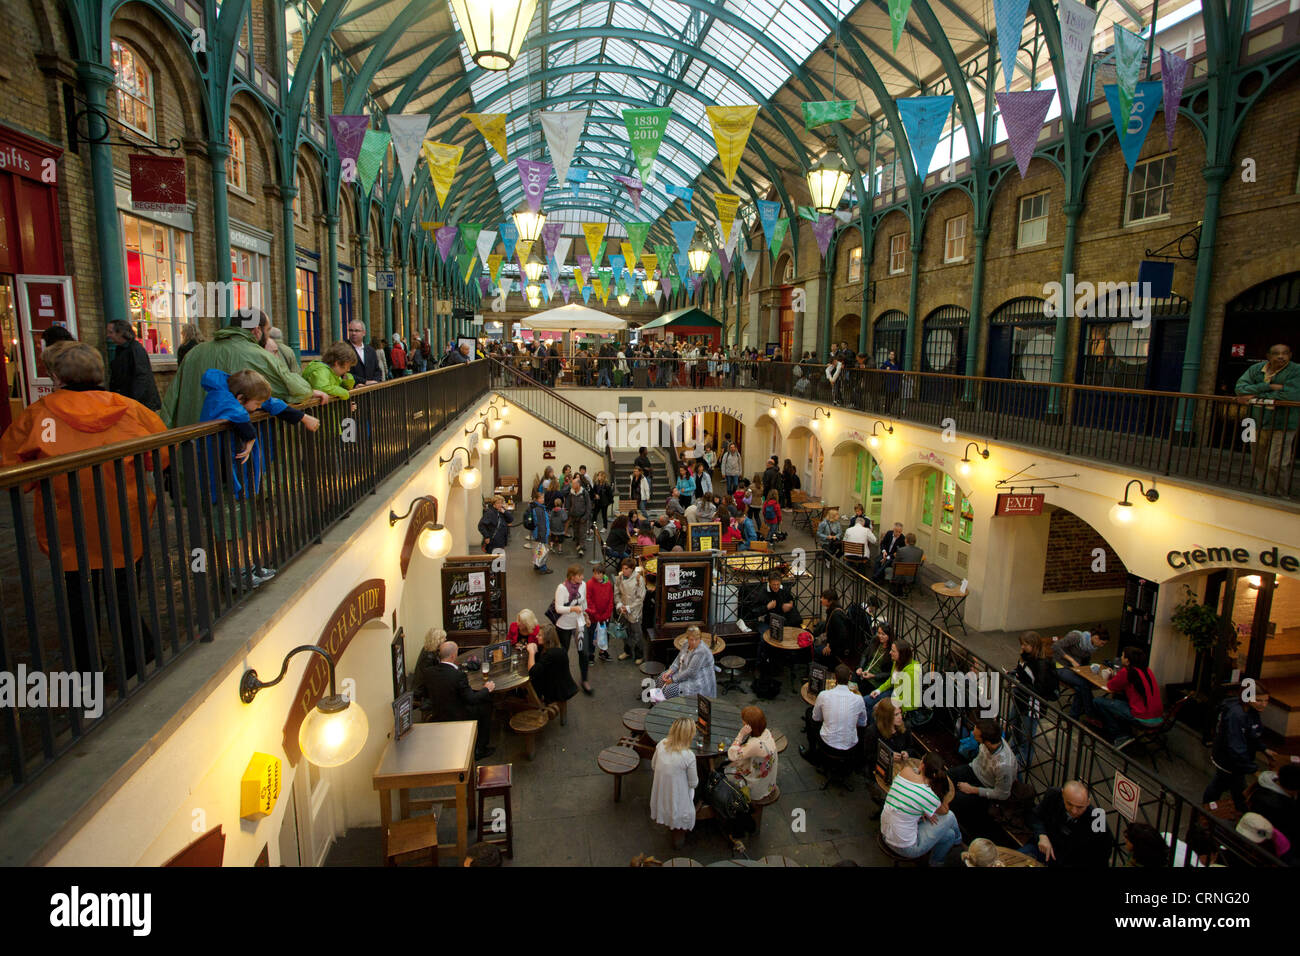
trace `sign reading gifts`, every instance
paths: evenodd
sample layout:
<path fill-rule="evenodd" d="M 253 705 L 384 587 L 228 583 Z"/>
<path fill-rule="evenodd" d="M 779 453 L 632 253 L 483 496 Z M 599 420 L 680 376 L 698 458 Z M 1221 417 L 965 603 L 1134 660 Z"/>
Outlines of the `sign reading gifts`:
<path fill-rule="evenodd" d="M 995 516 L 1037 516 L 1042 514 L 1045 494 L 1016 494 L 1004 493 L 998 495 L 995 510 Z"/>

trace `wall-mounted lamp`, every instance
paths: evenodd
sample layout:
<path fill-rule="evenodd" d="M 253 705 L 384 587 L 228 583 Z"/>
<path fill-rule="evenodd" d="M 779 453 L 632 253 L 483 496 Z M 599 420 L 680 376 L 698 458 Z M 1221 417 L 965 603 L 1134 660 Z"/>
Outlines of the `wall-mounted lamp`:
<path fill-rule="evenodd" d="M 829 420 L 831 416 L 830 412 L 821 406 L 817 406 L 814 411 L 814 414 L 811 426 L 814 431 L 818 431 L 820 423 L 818 417 L 819 414 L 824 414 L 826 419 Z"/>
<path fill-rule="evenodd" d="M 771 406 L 768 410 L 768 415 L 774 419 L 778 416 L 779 408 L 787 407 L 788 403 L 786 401 L 774 398 Z"/>
<path fill-rule="evenodd" d="M 464 432 L 466 436 L 476 434 L 481 426 L 483 430 L 483 437 L 476 443 L 476 448 L 482 458 L 491 454 L 495 447 L 495 443 L 488 433 L 488 424 L 484 421 L 480 421 Z"/>
<path fill-rule="evenodd" d="M 240 683 L 240 700 L 249 705 L 260 690 L 277 685 L 285 676 L 290 658 L 301 652 L 316 652 L 324 657 L 329 667 L 329 693 L 321 699 L 303 721 L 299 731 L 299 743 L 302 754 L 312 763 L 321 767 L 340 766 L 357 756 L 368 738 L 368 721 L 362 708 L 355 702 L 350 702 L 336 691 L 336 674 L 334 660 L 328 652 L 316 645 L 303 645 L 293 649 L 285 656 L 279 675 L 269 682 L 260 682 L 254 669 L 245 671 Z"/>
<path fill-rule="evenodd" d="M 868 438 L 868 444 L 870 448 L 874 450 L 879 448 L 882 440 L 882 436 L 878 434 L 878 429 L 883 426 L 887 435 L 892 435 L 894 430 L 893 425 L 886 425 L 883 421 L 877 420 L 873 423 L 871 435 Z"/>
<path fill-rule="evenodd" d="M 471 466 L 470 462 L 471 452 L 463 446 L 459 446 L 453 450 L 451 455 L 445 458 L 439 458 L 439 464 L 442 465 L 455 460 L 455 452 L 464 451 L 466 456 L 465 465 L 457 474 L 462 487 L 470 490 L 479 486 L 480 476 L 478 469 Z"/>
<path fill-rule="evenodd" d="M 505 415 L 500 408 L 490 405 L 482 414 L 481 418 L 483 418 L 485 424 L 489 424 L 491 433 L 499 433 L 504 423 Z"/>
<path fill-rule="evenodd" d="M 972 464 L 969 456 L 971 448 L 975 448 L 977 452 L 983 459 L 987 460 L 990 454 L 986 440 L 984 449 L 980 451 L 977 442 L 972 441 L 967 444 L 963 457 L 960 461 L 959 469 L 959 473 L 964 476 L 970 475 L 972 468 Z"/>
<path fill-rule="evenodd" d="M 432 559 L 440 559 L 449 554 L 453 543 L 450 532 L 442 525 L 435 522 L 427 522 L 417 542 L 422 554 Z M 419 502 L 426 501 L 433 502 L 436 517 L 437 501 L 430 496 L 421 496 L 414 499 L 402 515 L 398 515 L 390 509 L 389 519 L 390 527 L 409 516 Z"/>
<path fill-rule="evenodd" d="M 1110 511 L 1109 516 L 1112 523 L 1121 526 L 1131 525 L 1137 520 L 1138 515 L 1133 506 L 1133 502 L 1128 501 L 1130 489 L 1136 484 L 1140 494 L 1144 496 L 1148 502 L 1154 503 L 1159 497 L 1159 492 L 1153 487 L 1147 490 L 1140 479 L 1132 479 L 1126 485 L 1123 499 L 1115 504 Z"/>

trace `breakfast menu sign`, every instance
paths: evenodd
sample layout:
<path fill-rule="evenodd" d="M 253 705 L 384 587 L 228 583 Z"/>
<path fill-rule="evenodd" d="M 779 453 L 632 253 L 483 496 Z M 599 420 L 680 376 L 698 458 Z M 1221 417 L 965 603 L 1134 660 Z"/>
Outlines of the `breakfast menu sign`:
<path fill-rule="evenodd" d="M 661 572 L 659 576 L 656 609 L 658 625 L 675 631 L 691 626 L 707 627 L 711 584 L 712 554 L 680 552 L 673 555 L 670 562 L 667 556 L 660 556 Z"/>

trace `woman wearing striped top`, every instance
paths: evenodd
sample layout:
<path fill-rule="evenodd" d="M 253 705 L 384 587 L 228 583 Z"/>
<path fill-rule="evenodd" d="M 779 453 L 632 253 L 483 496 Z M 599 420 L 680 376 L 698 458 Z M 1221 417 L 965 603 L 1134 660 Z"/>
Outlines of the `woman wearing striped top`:
<path fill-rule="evenodd" d="M 920 761 L 909 759 L 895 776 L 890 786 L 881 817 L 882 837 L 891 849 L 905 857 L 918 858 L 930 853 L 930 866 L 942 866 L 954 845 L 962 839 L 956 816 L 949 812 L 948 806 L 954 795 L 954 788 L 946 773 L 941 756 L 931 753 Z"/>

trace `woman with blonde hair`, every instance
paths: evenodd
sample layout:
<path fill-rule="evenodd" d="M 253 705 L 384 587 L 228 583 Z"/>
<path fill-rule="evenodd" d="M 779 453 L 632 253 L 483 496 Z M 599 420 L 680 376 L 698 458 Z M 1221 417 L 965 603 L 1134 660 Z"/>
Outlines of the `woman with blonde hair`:
<path fill-rule="evenodd" d="M 1000 859 L 997 847 L 993 842 L 985 838 L 977 838 L 971 842 L 967 850 L 960 854 L 961 859 L 966 867 L 1000 867 L 1004 865 Z"/>
<path fill-rule="evenodd" d="M 693 828 L 695 821 L 694 792 L 699 782 L 695 755 L 692 745 L 696 731 L 695 722 L 689 718 L 680 718 L 672 724 L 667 736 L 657 744 L 652 760 L 654 775 L 650 803 L 652 820 L 669 828 L 672 833 L 674 849 L 679 849 L 684 845 L 686 833 Z"/>
<path fill-rule="evenodd" d="M 716 697 L 716 674 L 711 650 L 703 646 L 700 628 L 692 626 L 685 631 L 686 644 L 670 665 L 657 679 L 662 698 L 697 695 Z"/>

